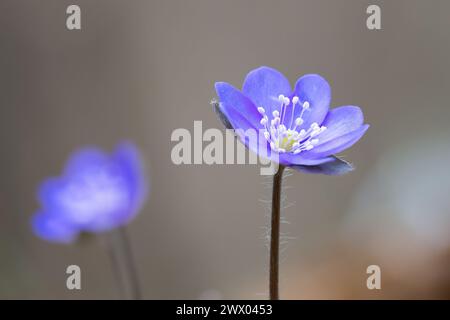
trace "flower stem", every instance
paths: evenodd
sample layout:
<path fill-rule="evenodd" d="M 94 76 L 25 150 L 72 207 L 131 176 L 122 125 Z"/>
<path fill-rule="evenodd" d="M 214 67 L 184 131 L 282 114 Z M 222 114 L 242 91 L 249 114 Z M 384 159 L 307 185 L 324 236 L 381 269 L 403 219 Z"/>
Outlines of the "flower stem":
<path fill-rule="evenodd" d="M 107 251 L 109 256 L 112 267 L 115 280 L 119 290 L 121 300 L 122 299 L 124 299 L 126 295 L 126 290 L 124 280 L 122 275 L 121 268 L 120 260 L 116 247 L 114 244 L 114 241 L 112 233 L 111 235 L 107 235 L 106 244 Z"/>
<path fill-rule="evenodd" d="M 142 298 L 137 273 L 136 267 L 134 263 L 134 259 L 129 240 L 124 227 L 121 227 L 113 231 L 108 240 L 109 246 L 109 253 L 115 276 L 117 278 L 122 298 L 127 296 L 126 292 L 128 288 L 130 300 L 139 300 Z"/>
<path fill-rule="evenodd" d="M 270 291 L 270 300 L 279 300 L 279 250 L 280 228 L 280 211 L 281 189 L 283 173 L 285 167 L 279 164 L 279 168 L 273 179 L 272 202 L 271 230 L 270 247 L 270 276 L 269 281 Z"/>

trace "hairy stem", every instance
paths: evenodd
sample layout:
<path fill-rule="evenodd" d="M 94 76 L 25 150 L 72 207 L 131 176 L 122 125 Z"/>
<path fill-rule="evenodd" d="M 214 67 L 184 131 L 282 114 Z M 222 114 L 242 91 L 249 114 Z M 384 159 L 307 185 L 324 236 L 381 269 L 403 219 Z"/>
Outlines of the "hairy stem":
<path fill-rule="evenodd" d="M 280 228 L 280 209 L 281 191 L 282 181 L 284 166 L 280 165 L 278 170 L 273 179 L 272 202 L 271 228 L 270 249 L 270 275 L 269 279 L 270 293 L 270 300 L 279 300 L 279 250 Z"/>

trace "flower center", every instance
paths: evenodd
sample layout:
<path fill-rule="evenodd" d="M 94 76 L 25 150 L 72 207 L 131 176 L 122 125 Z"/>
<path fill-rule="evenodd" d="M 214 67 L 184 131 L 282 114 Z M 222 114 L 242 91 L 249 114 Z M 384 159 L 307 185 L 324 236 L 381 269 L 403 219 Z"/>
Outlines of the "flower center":
<path fill-rule="evenodd" d="M 304 112 L 309 109 L 310 105 L 308 101 L 301 102 L 296 95 L 291 100 L 283 95 L 279 95 L 278 99 L 280 103 L 280 110 L 274 110 L 270 119 L 265 110 L 262 106 L 257 108 L 262 117 L 260 122 L 264 127 L 264 137 L 269 143 L 273 151 L 280 153 L 284 153 L 289 152 L 295 154 L 313 149 L 318 143 L 320 139 L 314 138 L 327 129 L 324 125 L 320 127 L 317 123 L 313 122 L 307 130 L 298 128 L 303 124 Z M 297 106 L 302 108 L 298 117 L 294 119 L 295 111 Z M 291 108 L 291 113 L 289 117 L 286 116 L 288 108 Z"/>

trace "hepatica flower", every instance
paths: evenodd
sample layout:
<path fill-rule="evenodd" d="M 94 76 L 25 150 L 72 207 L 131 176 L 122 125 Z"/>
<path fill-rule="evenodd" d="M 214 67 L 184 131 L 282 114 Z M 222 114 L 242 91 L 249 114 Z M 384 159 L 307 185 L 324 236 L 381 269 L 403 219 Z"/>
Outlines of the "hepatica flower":
<path fill-rule="evenodd" d="M 334 155 L 350 147 L 360 139 L 370 126 L 364 123 L 363 114 L 359 107 L 353 106 L 344 106 L 336 108 L 330 110 L 331 92 L 330 86 L 326 80 L 317 74 L 307 74 L 298 79 L 293 90 L 287 79 L 277 70 L 267 67 L 261 67 L 247 74 L 241 91 L 226 82 L 219 82 L 215 85 L 217 94 L 219 98 L 218 112 L 222 120 L 228 128 L 238 129 L 237 134 L 250 150 L 275 161 L 284 166 L 289 166 L 304 172 L 336 175 L 345 173 L 353 169 L 348 163 L 338 158 Z M 241 132 L 250 129 L 255 130 L 261 133 L 262 138 L 255 142 L 245 138 Z"/>
<path fill-rule="evenodd" d="M 227 83 L 219 82 L 215 85 L 219 103 L 213 104 L 220 118 L 227 128 L 234 129 L 236 134 L 247 147 L 254 152 L 280 164 L 278 171 L 274 174 L 272 197 L 272 209 L 270 239 L 270 269 L 269 290 L 271 299 L 279 299 L 278 278 L 279 266 L 280 210 L 281 188 L 284 167 L 290 167 L 305 172 L 338 175 L 350 172 L 352 166 L 334 155 L 350 147 L 360 139 L 369 127 L 364 121 L 362 111 L 357 106 L 343 106 L 330 110 L 331 88 L 325 79 L 315 74 L 304 75 L 298 79 L 293 89 L 287 79 L 279 71 L 266 67 L 261 67 L 247 74 L 241 91 Z M 256 139 L 251 139 L 251 132 L 255 133 Z"/>
<path fill-rule="evenodd" d="M 114 152 L 110 155 L 97 148 L 91 147 L 79 150 L 71 156 L 61 176 L 46 179 L 39 187 L 38 198 L 42 207 L 32 218 L 33 231 L 40 237 L 50 241 L 65 243 L 73 242 L 80 232 L 92 232 L 96 233 L 110 230 L 128 223 L 139 211 L 145 199 L 147 192 L 147 187 L 137 149 L 132 144 L 124 143 L 117 146 Z"/>

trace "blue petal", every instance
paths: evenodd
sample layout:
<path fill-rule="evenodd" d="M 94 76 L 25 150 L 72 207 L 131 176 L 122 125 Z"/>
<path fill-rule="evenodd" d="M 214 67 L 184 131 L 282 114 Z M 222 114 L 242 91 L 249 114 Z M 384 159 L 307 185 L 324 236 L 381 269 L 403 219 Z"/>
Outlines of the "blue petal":
<path fill-rule="evenodd" d="M 312 166 L 304 166 L 300 165 L 298 166 L 293 166 L 293 168 L 299 171 L 306 173 L 316 174 L 335 175 L 342 175 L 350 172 L 353 170 L 353 166 L 349 163 L 343 160 L 336 157 L 332 157 L 334 160 L 323 164 Z"/>
<path fill-rule="evenodd" d="M 35 234 L 40 237 L 46 240 L 54 242 L 67 243 L 71 243 L 76 240 L 78 235 L 79 231 L 70 224 L 65 222 L 65 221 L 56 216 L 43 213 L 38 213 L 33 216 L 32 221 L 32 227 Z"/>
<path fill-rule="evenodd" d="M 118 145 L 113 155 L 113 159 L 120 169 L 130 196 L 130 211 L 125 218 L 127 221 L 135 215 L 143 205 L 148 193 L 147 178 L 146 180 L 143 166 L 138 149 L 133 144 L 125 142 Z"/>
<path fill-rule="evenodd" d="M 109 160 L 107 154 L 100 149 L 95 147 L 86 147 L 78 150 L 73 153 L 70 157 L 66 165 L 65 170 L 65 174 L 68 178 L 73 175 L 83 175 L 103 167 L 107 164 Z"/>
<path fill-rule="evenodd" d="M 241 129 L 246 130 L 250 128 L 262 128 L 260 121 L 262 117 L 253 103 L 250 99 L 246 97 L 238 90 L 229 84 L 223 82 L 219 82 L 215 84 L 216 91 L 219 98 L 221 111 L 224 113 L 228 120 L 232 125 L 234 129 Z M 238 116 L 246 120 L 245 122 L 240 121 L 240 125 L 237 120 L 232 118 Z"/>
<path fill-rule="evenodd" d="M 323 144 L 338 137 L 354 131 L 362 126 L 364 122 L 363 114 L 360 108 L 355 106 L 343 106 L 330 110 L 322 124 L 328 128 L 325 131 L 317 137 L 319 140 L 319 144 Z"/>
<path fill-rule="evenodd" d="M 331 100 L 331 89 L 327 81 L 319 75 L 315 74 L 307 74 L 298 79 L 294 91 L 294 95 L 298 96 L 302 105 L 306 100 L 310 105 L 309 109 L 305 110 L 303 117 L 304 122 L 300 128 L 309 128 L 311 124 L 315 122 L 320 125 L 326 117 Z M 294 117 L 299 117 L 302 108 L 297 106 Z"/>
<path fill-rule="evenodd" d="M 316 165 L 333 161 L 332 157 L 315 158 L 313 159 L 309 158 L 305 158 L 302 154 L 282 153 L 280 154 L 279 155 L 279 159 L 281 164 L 289 166 L 296 165 Z"/>
<path fill-rule="evenodd" d="M 243 84 L 242 90 L 243 94 L 250 98 L 252 100 L 256 107 L 263 107 L 266 111 L 267 114 L 271 115 L 273 110 L 280 110 L 281 105 L 278 99 L 279 95 L 281 94 L 288 97 L 292 94 L 292 89 L 290 84 L 286 77 L 278 71 L 272 68 L 263 66 L 249 72 Z"/>
<path fill-rule="evenodd" d="M 229 115 L 229 119 L 231 123 L 233 128 L 235 128 L 235 133 L 242 143 L 252 151 L 258 154 L 265 153 L 263 154 L 268 154 L 266 150 L 270 151 L 270 147 L 263 135 L 263 129 L 254 128 L 250 122 L 240 114 L 234 110 L 230 110 Z"/>
<path fill-rule="evenodd" d="M 319 143 L 311 150 L 305 153 L 305 157 L 310 158 L 316 158 L 330 155 L 334 153 L 339 152 L 350 146 L 360 138 L 349 145 L 349 141 L 353 141 L 356 135 L 357 136 L 361 137 L 360 130 L 363 126 L 364 119 L 363 114 L 360 108 L 355 106 L 343 106 L 330 110 L 322 124 L 328 128 L 324 132 L 317 136 Z"/>
<path fill-rule="evenodd" d="M 47 215 L 58 217 L 58 219 L 63 220 L 69 222 L 71 213 L 68 211 L 63 199 L 64 199 L 64 193 L 67 187 L 68 179 L 63 177 L 53 177 L 45 180 L 39 185 L 37 195 L 38 199 L 41 204 L 43 211 L 45 211 Z M 74 223 L 71 224 L 75 225 Z"/>
<path fill-rule="evenodd" d="M 338 153 L 350 147 L 354 144 L 362 137 L 369 127 L 367 124 L 362 126 L 358 129 L 325 143 L 319 145 L 310 151 L 308 152 L 307 156 L 316 158 L 317 157 L 322 157 L 327 156 Z"/>

